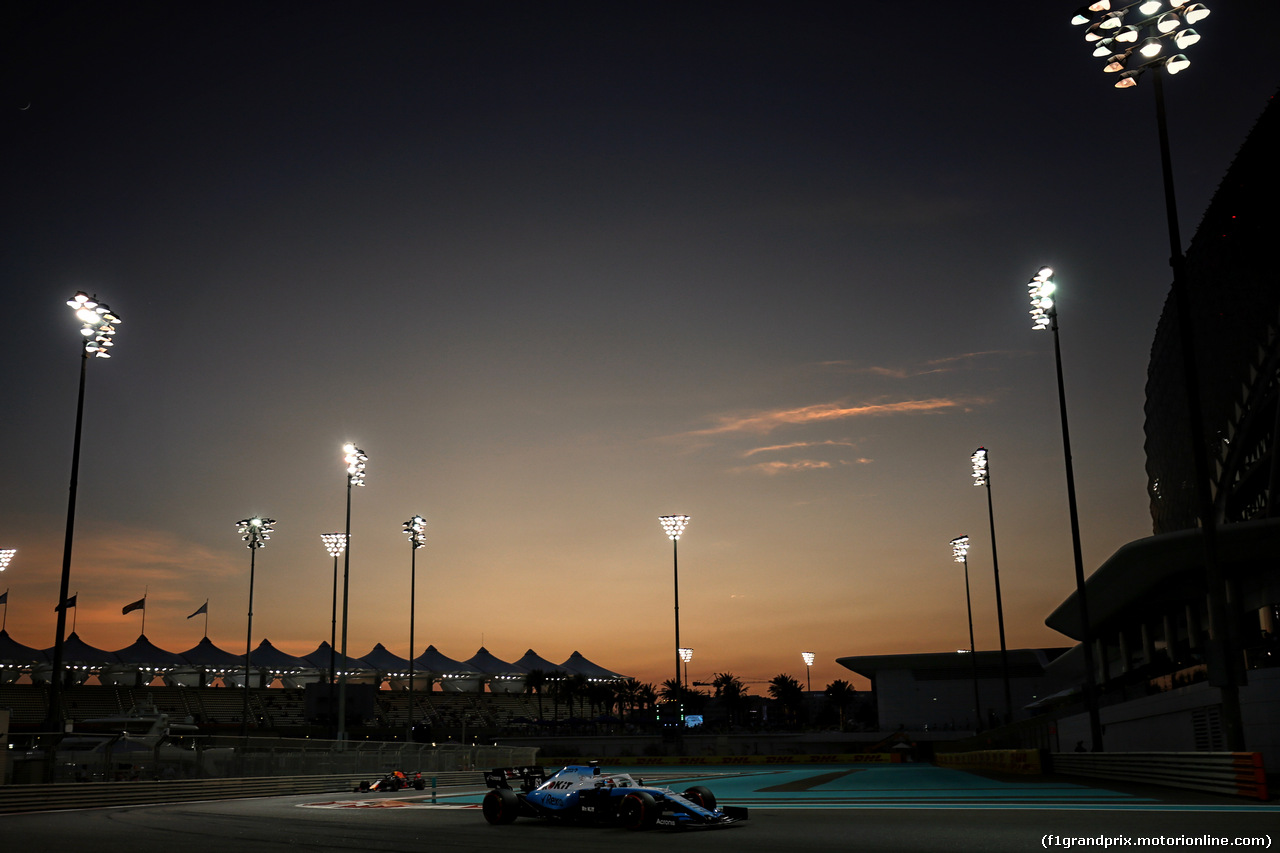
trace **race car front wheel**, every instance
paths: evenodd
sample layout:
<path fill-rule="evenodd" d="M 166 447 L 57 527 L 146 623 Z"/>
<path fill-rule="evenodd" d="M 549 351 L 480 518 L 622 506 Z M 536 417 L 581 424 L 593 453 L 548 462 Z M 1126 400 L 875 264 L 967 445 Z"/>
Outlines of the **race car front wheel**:
<path fill-rule="evenodd" d="M 682 796 L 687 800 L 709 811 L 714 811 L 717 805 L 717 801 L 713 793 L 706 786 L 693 786 L 683 792 Z"/>
<path fill-rule="evenodd" d="M 659 807 L 651 795 L 643 791 L 636 791 L 626 795 L 623 799 L 619 809 L 622 826 L 629 830 L 642 830 L 650 828 L 655 825 L 659 815 Z"/>
<path fill-rule="evenodd" d="M 491 825 L 511 824 L 516 818 L 519 811 L 519 798 L 512 790 L 505 788 L 495 788 L 486 795 L 482 802 L 482 810 L 485 818 Z"/>

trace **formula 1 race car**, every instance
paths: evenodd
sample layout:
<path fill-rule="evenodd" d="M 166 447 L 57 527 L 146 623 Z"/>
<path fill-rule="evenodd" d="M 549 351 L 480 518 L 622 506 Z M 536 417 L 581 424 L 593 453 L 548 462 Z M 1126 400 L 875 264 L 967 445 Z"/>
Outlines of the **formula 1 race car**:
<path fill-rule="evenodd" d="M 719 807 L 712 792 L 703 786 L 692 786 L 680 794 L 668 788 L 648 786 L 628 774 L 602 774 L 598 766 L 571 765 L 563 768 L 549 778 L 541 767 L 498 768 L 485 775 L 486 785 L 492 789 L 485 795 L 482 805 L 483 814 L 490 825 L 508 824 L 521 816 L 555 819 L 567 821 L 610 823 L 634 830 L 662 827 L 675 829 L 725 827 L 747 819 L 747 808 Z M 520 790 L 512 790 L 511 781 L 518 781 Z"/>
<path fill-rule="evenodd" d="M 407 787 L 412 787 L 418 790 L 425 790 L 425 781 L 419 771 L 410 775 L 399 770 L 395 770 L 372 782 L 361 781 L 355 790 L 359 792 L 380 791 L 398 791 Z"/>

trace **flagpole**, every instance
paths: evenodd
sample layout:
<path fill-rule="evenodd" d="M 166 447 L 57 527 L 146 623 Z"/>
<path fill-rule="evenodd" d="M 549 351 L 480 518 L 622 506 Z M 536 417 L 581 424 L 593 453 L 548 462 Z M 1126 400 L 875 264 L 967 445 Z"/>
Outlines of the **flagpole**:
<path fill-rule="evenodd" d="M 204 638 L 207 639 L 208 613 L 207 609 L 208 599 L 207 599 L 204 606 L 204 613 L 205 617 L 204 624 Z"/>
<path fill-rule="evenodd" d="M 146 600 L 149 593 L 149 587 L 145 588 L 142 609 L 141 636 L 145 636 L 145 627 L 146 605 Z"/>
<path fill-rule="evenodd" d="M 4 596 L 4 601 L 5 609 L 4 613 L 3 622 L 0 626 L 0 631 L 4 630 L 7 625 L 7 599 L 9 590 L 7 587 Z"/>
<path fill-rule="evenodd" d="M 77 612 L 73 614 L 72 630 L 72 634 L 76 634 L 76 628 L 78 613 L 78 606 L 71 609 L 73 609 Z M 78 591 L 70 597 L 75 600 L 78 596 Z M 64 606 L 64 613 L 66 608 Z"/>

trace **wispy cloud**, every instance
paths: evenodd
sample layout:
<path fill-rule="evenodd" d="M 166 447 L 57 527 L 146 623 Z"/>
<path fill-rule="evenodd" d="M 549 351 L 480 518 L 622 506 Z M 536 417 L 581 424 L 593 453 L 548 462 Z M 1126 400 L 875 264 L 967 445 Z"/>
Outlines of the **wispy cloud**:
<path fill-rule="evenodd" d="M 759 473 L 769 475 L 806 471 L 829 469 L 833 467 L 831 462 L 805 459 L 792 461 L 776 461 L 762 462 L 751 465 L 733 469 L 734 473 Z"/>
<path fill-rule="evenodd" d="M 1009 351 L 979 351 L 929 360 L 916 365 L 894 366 L 861 366 L 845 360 L 821 362 L 819 366 L 827 368 L 837 368 L 849 373 L 873 375 L 896 379 L 906 379 L 929 375 L 955 372 L 970 367 L 978 360 L 994 357 L 1010 357 L 1022 354 Z"/>
<path fill-rule="evenodd" d="M 973 399 L 930 398 L 858 405 L 850 405 L 838 402 L 823 403 L 798 408 L 764 411 L 741 415 L 720 416 L 718 425 L 704 429 L 692 431 L 685 435 L 704 436 L 743 432 L 766 434 L 782 427 L 838 421 L 859 418 L 936 412 L 968 407 L 982 401 Z"/>
<path fill-rule="evenodd" d="M 820 447 L 855 447 L 855 443 L 847 441 L 840 441 L 829 440 L 817 442 L 797 442 L 753 448 L 742 454 L 745 458 L 762 453 L 773 453 L 805 448 Z"/>

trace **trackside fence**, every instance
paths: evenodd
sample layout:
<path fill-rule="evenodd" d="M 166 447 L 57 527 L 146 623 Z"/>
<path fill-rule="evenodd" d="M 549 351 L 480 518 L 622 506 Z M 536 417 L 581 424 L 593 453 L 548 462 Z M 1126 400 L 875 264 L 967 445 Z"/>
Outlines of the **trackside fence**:
<path fill-rule="evenodd" d="M 276 776 L 260 778 L 195 779 L 125 782 L 102 782 L 0 786 L 0 813 L 9 813 L 74 809 L 306 794 L 327 794 L 337 796 L 350 796 L 363 777 L 349 774 L 319 776 Z M 482 775 L 475 771 L 439 773 L 428 779 L 425 792 L 408 789 L 401 796 L 430 797 L 442 788 L 483 785 Z"/>
<path fill-rule="evenodd" d="M 1050 766 L 1055 773 L 1183 788 L 1263 800 L 1270 799 L 1261 753 L 1247 752 L 1129 752 L 1125 753 L 1051 753 Z"/>
<path fill-rule="evenodd" d="M 935 759 L 938 766 L 968 770 L 1028 774 L 1046 772 L 1189 789 L 1262 800 L 1270 798 L 1261 754 L 1248 752 L 1135 752 L 1113 753 L 1042 753 L 1037 750 L 1011 749 L 1007 750 L 981 750 L 951 753 L 937 753 Z"/>
<path fill-rule="evenodd" d="M 226 779 L 317 777 L 365 778 L 370 780 L 394 769 L 421 773 L 424 777 L 460 771 L 481 771 L 500 766 L 535 764 L 539 748 L 465 745 L 438 745 L 396 742 L 343 742 L 302 739 L 170 736 L 148 743 L 121 736 L 90 742 L 53 735 L 26 739 L 7 751 L 10 759 L 9 785 L 0 786 L 0 791 L 16 786 L 56 783 L 134 783 L 146 781 L 169 782 Z"/>

